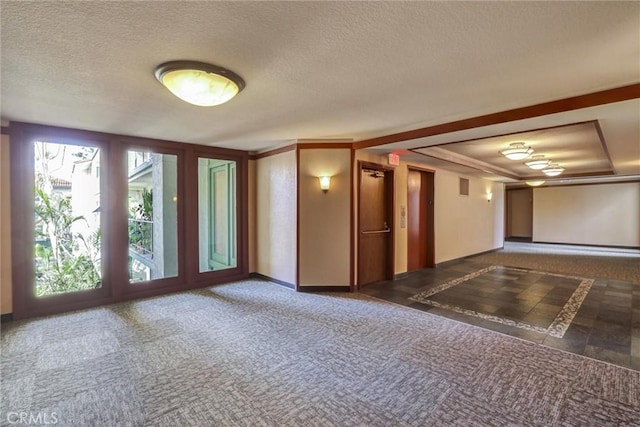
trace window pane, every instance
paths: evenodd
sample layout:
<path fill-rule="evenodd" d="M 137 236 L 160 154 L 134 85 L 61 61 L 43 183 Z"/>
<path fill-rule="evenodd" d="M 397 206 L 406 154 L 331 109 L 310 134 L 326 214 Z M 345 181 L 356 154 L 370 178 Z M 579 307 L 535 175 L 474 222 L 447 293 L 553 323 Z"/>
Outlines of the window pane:
<path fill-rule="evenodd" d="M 131 282 L 137 282 L 178 276 L 177 237 L 177 156 L 173 155 L 129 150 L 128 155 L 128 196 L 129 270 L 129 278 Z"/>
<path fill-rule="evenodd" d="M 98 288 L 102 287 L 100 208 L 100 149 L 92 146 L 79 146 L 37 141 L 34 145 L 35 196 L 34 214 L 35 234 L 34 258 L 35 262 L 35 296 L 44 296 Z"/>
<path fill-rule="evenodd" d="M 236 162 L 231 161 L 203 158 L 198 158 L 198 204 L 199 226 L 199 271 L 203 272 L 237 267 L 236 254 Z"/>

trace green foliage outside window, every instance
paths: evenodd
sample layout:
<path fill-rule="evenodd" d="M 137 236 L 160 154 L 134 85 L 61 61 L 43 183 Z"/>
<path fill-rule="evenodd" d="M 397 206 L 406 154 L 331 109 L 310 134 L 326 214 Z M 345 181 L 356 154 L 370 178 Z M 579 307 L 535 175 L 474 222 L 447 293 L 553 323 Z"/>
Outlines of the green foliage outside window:
<path fill-rule="evenodd" d="M 35 252 L 36 296 L 41 296 L 97 288 L 101 287 L 101 279 L 99 261 L 100 251 L 101 233 L 99 229 L 87 236 L 72 232 L 73 224 L 87 220 L 82 216 L 72 216 L 71 199 L 57 194 L 47 194 L 41 187 L 36 187 L 35 211 L 36 235 Z"/>

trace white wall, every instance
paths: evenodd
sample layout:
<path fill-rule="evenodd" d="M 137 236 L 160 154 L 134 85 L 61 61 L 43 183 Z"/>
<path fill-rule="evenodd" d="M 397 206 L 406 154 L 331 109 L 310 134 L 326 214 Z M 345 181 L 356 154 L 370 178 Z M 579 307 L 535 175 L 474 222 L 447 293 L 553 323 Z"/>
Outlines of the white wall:
<path fill-rule="evenodd" d="M 299 224 L 300 228 L 299 250 L 300 254 L 300 286 L 350 286 L 350 166 L 351 149 L 300 149 L 300 186 L 299 190 L 300 204 Z M 325 195 L 320 189 L 318 176 L 331 176 L 331 188 Z"/>
<path fill-rule="evenodd" d="M 296 151 L 289 151 L 283 153 L 258 159 L 256 163 L 256 272 L 272 278 L 292 284 L 296 284 L 296 230 L 297 226 L 296 197 Z"/>
<path fill-rule="evenodd" d="M 533 241 L 613 246 L 640 246 L 640 182 L 626 183 L 535 188 L 533 200 Z"/>
<path fill-rule="evenodd" d="M 503 247 L 504 212 L 504 188 L 502 184 L 458 174 L 443 170 L 436 170 L 435 177 L 435 264 Z M 459 177 L 469 179 L 469 196 L 459 196 Z M 492 193 L 492 200 L 488 203 L 487 196 L 488 191 Z"/>

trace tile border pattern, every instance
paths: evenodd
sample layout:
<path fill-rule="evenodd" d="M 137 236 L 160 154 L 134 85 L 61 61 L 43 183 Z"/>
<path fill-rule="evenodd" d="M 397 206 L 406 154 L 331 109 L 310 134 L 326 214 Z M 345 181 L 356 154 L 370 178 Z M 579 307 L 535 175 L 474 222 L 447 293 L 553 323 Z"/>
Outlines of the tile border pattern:
<path fill-rule="evenodd" d="M 580 277 L 540 271 L 500 266 L 501 269 L 575 279 L 581 282 L 548 328 L 545 328 L 518 321 L 478 312 L 453 305 L 440 303 L 427 298 L 431 296 L 491 271 L 496 270 L 499 266 L 492 265 L 439 285 L 409 298 L 411 300 L 423 304 L 498 323 L 548 335 L 557 338 L 562 338 L 573 320 L 581 305 L 594 283 L 594 279 Z"/>

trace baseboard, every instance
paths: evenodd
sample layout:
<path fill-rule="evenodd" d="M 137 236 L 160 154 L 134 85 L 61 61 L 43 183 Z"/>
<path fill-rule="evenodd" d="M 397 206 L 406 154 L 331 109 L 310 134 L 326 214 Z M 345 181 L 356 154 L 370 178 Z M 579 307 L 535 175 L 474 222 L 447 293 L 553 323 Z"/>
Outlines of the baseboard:
<path fill-rule="evenodd" d="M 568 243 L 552 242 L 538 241 L 534 241 L 531 243 L 540 244 L 560 245 L 567 246 L 579 246 L 599 248 L 612 249 L 640 250 L 640 246 L 628 246 L 606 245 L 591 244 L 579 243 Z"/>
<path fill-rule="evenodd" d="M 298 286 L 298 292 L 351 292 L 350 286 Z"/>
<path fill-rule="evenodd" d="M 13 319 L 13 313 L 6 313 L 1 315 L 0 316 L 0 323 L 4 323 L 11 322 Z"/>
<path fill-rule="evenodd" d="M 532 237 L 511 236 L 505 238 L 505 241 L 512 242 L 532 243 Z"/>
<path fill-rule="evenodd" d="M 494 252 L 499 251 L 504 249 L 504 246 L 503 246 L 489 250 L 479 252 L 461 257 L 449 260 L 439 263 L 435 264 L 435 268 L 439 268 L 447 266 L 461 261 L 472 257 L 485 254 Z"/>
<path fill-rule="evenodd" d="M 259 273 L 254 272 L 249 274 L 249 277 L 263 280 L 272 282 L 288 288 L 291 289 L 295 289 L 295 284 L 291 283 L 270 277 Z"/>
<path fill-rule="evenodd" d="M 465 259 L 467 257 L 459 257 L 461 258 L 457 258 L 439 263 L 434 264 L 434 268 L 441 268 L 446 267 L 459 262 Z"/>

